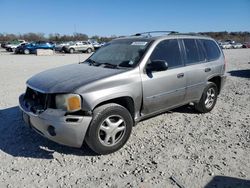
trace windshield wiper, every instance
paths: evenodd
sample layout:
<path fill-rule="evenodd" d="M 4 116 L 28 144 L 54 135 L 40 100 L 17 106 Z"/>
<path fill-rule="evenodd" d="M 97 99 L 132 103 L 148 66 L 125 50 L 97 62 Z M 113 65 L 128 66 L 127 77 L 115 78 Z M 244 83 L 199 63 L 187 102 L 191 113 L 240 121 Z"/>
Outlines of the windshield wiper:
<path fill-rule="evenodd" d="M 98 63 L 95 61 L 91 59 L 88 59 L 84 62 L 87 62 L 89 65 L 94 66 L 99 66 L 101 64 L 99 63 Z"/>
<path fill-rule="evenodd" d="M 101 65 L 103 65 L 108 68 L 119 68 L 119 66 L 114 64 L 108 63 L 101 63 Z"/>

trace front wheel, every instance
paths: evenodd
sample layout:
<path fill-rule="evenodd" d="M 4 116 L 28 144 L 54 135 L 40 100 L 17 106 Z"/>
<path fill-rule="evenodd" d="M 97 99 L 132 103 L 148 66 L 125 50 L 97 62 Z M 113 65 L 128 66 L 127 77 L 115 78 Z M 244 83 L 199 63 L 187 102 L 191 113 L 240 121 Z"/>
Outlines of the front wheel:
<path fill-rule="evenodd" d="M 202 113 L 206 113 L 212 110 L 214 107 L 216 103 L 218 94 L 218 89 L 215 83 L 211 82 L 208 82 L 208 83 L 204 90 L 201 98 L 199 102 L 195 104 L 195 109 L 200 112 Z"/>
<path fill-rule="evenodd" d="M 70 48 L 69 51 L 70 54 L 73 54 L 75 50 L 72 48 Z"/>
<path fill-rule="evenodd" d="M 94 110 L 93 118 L 85 138 L 87 145 L 95 152 L 99 154 L 108 154 L 114 152 L 118 150 L 126 143 L 130 136 L 132 130 L 133 122 L 132 118 L 130 114 L 127 109 L 120 105 L 114 103 L 110 103 L 99 107 Z"/>
<path fill-rule="evenodd" d="M 91 53 L 92 51 L 91 47 L 90 49 L 89 47 L 86 51 L 87 53 Z"/>

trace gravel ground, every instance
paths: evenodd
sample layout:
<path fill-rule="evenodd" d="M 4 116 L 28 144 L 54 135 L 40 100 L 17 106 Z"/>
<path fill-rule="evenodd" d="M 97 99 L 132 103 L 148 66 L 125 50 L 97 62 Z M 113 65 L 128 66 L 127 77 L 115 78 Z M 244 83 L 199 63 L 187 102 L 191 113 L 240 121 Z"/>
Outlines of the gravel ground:
<path fill-rule="evenodd" d="M 0 82 L 1 86 L 0 97 L 0 187 L 161 187 L 178 188 L 177 184 L 181 184 L 186 188 L 207 187 L 250 187 L 250 53 L 250 49 L 233 49 L 224 51 L 227 62 L 228 79 L 213 111 L 206 114 L 197 114 L 192 107 L 182 107 L 139 123 L 134 129 L 129 141 L 122 149 L 115 153 L 103 156 L 95 156 L 86 146 L 82 150 L 61 146 L 46 139 L 24 126 L 18 107 L 18 96 L 25 91 L 25 81 L 34 74 L 46 69 L 67 64 L 75 63 L 86 58 L 88 54 L 58 55 L 51 56 L 15 55 L 0 50 Z"/>

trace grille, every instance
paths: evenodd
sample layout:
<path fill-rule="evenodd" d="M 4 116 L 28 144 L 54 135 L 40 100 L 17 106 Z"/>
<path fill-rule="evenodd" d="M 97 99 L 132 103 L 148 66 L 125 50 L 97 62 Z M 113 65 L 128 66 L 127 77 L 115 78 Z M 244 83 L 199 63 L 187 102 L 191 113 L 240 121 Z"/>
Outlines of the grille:
<path fill-rule="evenodd" d="M 37 91 L 32 89 L 28 87 L 27 86 L 26 92 L 24 98 L 24 103 L 27 109 L 28 108 L 31 112 L 35 113 L 39 113 L 44 111 L 47 107 L 47 105 L 48 95 Z"/>

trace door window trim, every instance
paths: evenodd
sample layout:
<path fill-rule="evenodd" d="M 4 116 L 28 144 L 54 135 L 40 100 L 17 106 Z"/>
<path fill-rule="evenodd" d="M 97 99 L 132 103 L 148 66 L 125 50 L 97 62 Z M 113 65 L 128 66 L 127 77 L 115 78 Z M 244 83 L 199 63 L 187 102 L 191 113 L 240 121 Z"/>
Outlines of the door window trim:
<path fill-rule="evenodd" d="M 166 71 L 178 68 L 181 68 L 185 66 L 183 56 L 182 50 L 180 42 L 180 39 L 174 38 L 175 39 L 169 38 L 171 39 L 164 39 L 158 42 L 155 46 L 148 58 L 147 63 L 145 65 L 145 70 L 147 66 L 147 65 L 150 61 L 150 59 L 156 48 L 159 44 L 165 41 L 172 40 L 176 40 L 178 44 L 180 55 L 181 64 L 178 66 L 169 67 Z M 158 72 L 153 72 L 156 73 Z M 160 72 L 162 72 L 161 70 Z"/>

